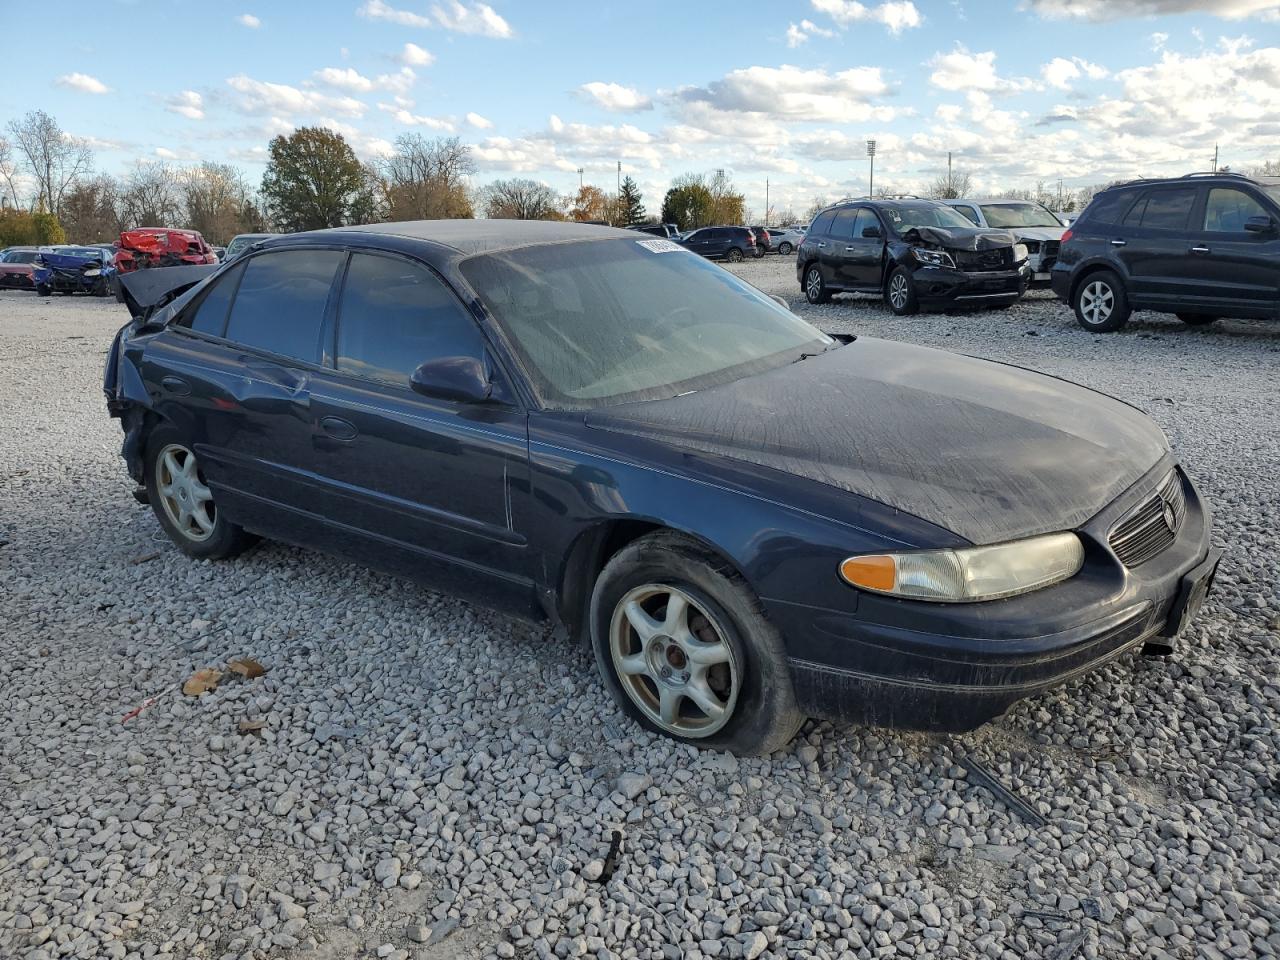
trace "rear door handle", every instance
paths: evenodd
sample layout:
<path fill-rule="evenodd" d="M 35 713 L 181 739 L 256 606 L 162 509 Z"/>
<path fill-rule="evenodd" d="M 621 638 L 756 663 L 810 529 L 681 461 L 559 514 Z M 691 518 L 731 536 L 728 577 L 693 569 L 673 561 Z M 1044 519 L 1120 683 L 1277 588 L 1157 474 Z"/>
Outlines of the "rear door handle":
<path fill-rule="evenodd" d="M 816 244 L 816 247 L 820 248 L 824 248 L 827 244 L 824 242 L 820 242 Z"/>
<path fill-rule="evenodd" d="M 160 382 L 162 387 L 169 393 L 179 396 L 188 396 L 191 392 L 191 386 L 184 380 L 175 376 L 164 376 Z"/>
<path fill-rule="evenodd" d="M 1127 241 L 1120 239 L 1114 239 L 1109 242 L 1113 246 L 1119 247 L 1127 245 Z"/>
<path fill-rule="evenodd" d="M 1206 254 L 1210 253 L 1210 248 L 1206 246 L 1195 246 L 1191 248 L 1189 252 L 1197 254 Z"/>
<path fill-rule="evenodd" d="M 358 430 L 354 424 L 342 418 L 327 415 L 319 420 L 319 426 L 326 435 L 336 440 L 347 441 L 354 440 L 358 434 Z"/>

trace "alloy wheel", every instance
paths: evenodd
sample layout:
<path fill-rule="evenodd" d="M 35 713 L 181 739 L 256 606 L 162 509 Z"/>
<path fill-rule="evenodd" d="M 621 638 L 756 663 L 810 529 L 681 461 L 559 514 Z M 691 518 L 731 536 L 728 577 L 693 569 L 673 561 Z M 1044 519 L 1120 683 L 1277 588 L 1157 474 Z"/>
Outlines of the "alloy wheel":
<path fill-rule="evenodd" d="M 197 542 L 205 541 L 213 534 L 216 522 L 216 514 L 211 492 L 204 482 L 194 452 L 179 444 L 169 444 L 161 452 L 157 459 L 156 473 L 157 491 L 166 515 L 172 524 L 186 539 Z"/>
<path fill-rule="evenodd" d="M 733 649 L 713 616 L 688 594 L 674 586 L 650 583 L 632 589 L 618 601 L 610 624 L 609 651 L 620 685 L 632 702 L 653 723 L 671 734 L 688 738 L 701 738 L 713 735 L 728 722 L 734 711 L 742 680 Z"/>
<path fill-rule="evenodd" d="M 806 275 L 806 294 L 809 300 L 816 303 L 821 294 L 822 288 L 822 280 L 820 272 L 817 267 L 812 267 Z"/>
<path fill-rule="evenodd" d="M 1098 325 L 1106 322 L 1111 315 L 1114 307 L 1114 294 L 1110 286 L 1106 282 L 1096 280 L 1086 285 L 1081 294 L 1080 305 L 1080 311 L 1086 322 L 1092 325 Z"/>
<path fill-rule="evenodd" d="M 906 277 L 901 274 L 896 274 L 890 279 L 889 293 L 890 301 L 894 308 L 899 310 L 904 309 L 908 301 L 909 293 Z"/>

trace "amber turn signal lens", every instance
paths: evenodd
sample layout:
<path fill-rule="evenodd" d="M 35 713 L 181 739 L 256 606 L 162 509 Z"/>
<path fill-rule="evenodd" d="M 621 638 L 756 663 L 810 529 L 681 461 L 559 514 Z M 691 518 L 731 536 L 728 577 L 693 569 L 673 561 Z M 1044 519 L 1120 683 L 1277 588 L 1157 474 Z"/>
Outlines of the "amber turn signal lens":
<path fill-rule="evenodd" d="M 893 591 L 896 585 L 896 563 L 892 556 L 879 555 L 851 557 L 841 563 L 840 572 L 843 578 L 852 585 L 879 591 Z"/>

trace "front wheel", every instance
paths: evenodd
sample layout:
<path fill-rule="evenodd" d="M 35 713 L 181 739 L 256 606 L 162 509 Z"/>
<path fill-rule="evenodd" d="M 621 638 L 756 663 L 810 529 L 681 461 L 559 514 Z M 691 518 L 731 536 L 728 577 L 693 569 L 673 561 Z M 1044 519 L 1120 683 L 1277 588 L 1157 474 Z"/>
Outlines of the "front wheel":
<path fill-rule="evenodd" d="M 169 538 L 186 554 L 196 559 L 222 559 L 236 555 L 252 545 L 255 538 L 225 517 L 218 509 L 190 443 L 173 426 L 161 425 L 154 429 L 148 439 L 146 466 L 147 494 L 153 510 Z"/>
<path fill-rule="evenodd" d="M 51 296 L 52 290 L 48 285 L 42 284 L 38 284 L 35 289 L 39 296 Z"/>
<path fill-rule="evenodd" d="M 778 254 L 785 256 L 789 256 L 794 250 L 793 246 L 789 243 L 784 241 L 778 246 Z"/>
<path fill-rule="evenodd" d="M 1109 270 L 1088 275 L 1075 291 L 1073 307 L 1078 323 L 1089 332 L 1112 332 L 1124 326 L 1131 313 L 1124 287 L 1118 276 Z"/>
<path fill-rule="evenodd" d="M 692 540 L 664 530 L 635 540 L 612 558 L 598 577 L 591 600 L 591 633 L 598 669 L 613 698 L 635 719 L 649 729 L 692 744 L 747 754 L 766 754 L 785 746 L 805 720 L 797 707 L 781 636 L 768 622 L 758 600 L 735 570 Z"/>
<path fill-rule="evenodd" d="M 741 249 L 734 247 L 728 250 L 725 256 L 727 261 L 736 263 L 744 261 L 744 255 Z"/>
<path fill-rule="evenodd" d="M 820 304 L 828 302 L 832 296 L 827 288 L 820 268 L 816 263 L 809 266 L 805 274 L 804 291 L 807 301 L 811 304 Z"/>
<path fill-rule="evenodd" d="M 884 298 L 886 303 L 894 314 L 900 316 L 908 315 L 917 313 L 919 308 L 911 274 L 904 267 L 898 267 L 890 275 L 885 286 Z"/>
<path fill-rule="evenodd" d="M 1176 313 L 1177 318 L 1187 325 L 1195 327 L 1213 324 L 1218 318 L 1210 315 L 1183 313 Z"/>

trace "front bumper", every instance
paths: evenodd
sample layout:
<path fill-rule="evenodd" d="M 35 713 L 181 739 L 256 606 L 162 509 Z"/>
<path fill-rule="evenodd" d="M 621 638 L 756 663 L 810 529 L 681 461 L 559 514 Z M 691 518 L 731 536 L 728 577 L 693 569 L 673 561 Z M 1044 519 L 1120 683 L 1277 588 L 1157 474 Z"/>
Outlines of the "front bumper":
<path fill-rule="evenodd" d="M 966 272 L 958 269 L 934 266 L 922 266 L 916 269 L 913 276 L 916 297 L 920 304 L 927 307 L 972 305 L 979 306 L 985 303 L 1002 303 L 1016 300 L 1024 294 L 1032 278 L 1032 270 L 1024 264 L 1021 268 L 1011 270 Z"/>
<path fill-rule="evenodd" d="M 35 285 L 32 272 L 5 272 L 0 274 L 0 288 L 33 289 Z"/>
<path fill-rule="evenodd" d="M 1107 532 L 1150 496 L 1171 466 L 1167 460 L 1079 531 L 1086 548 L 1086 565 L 1075 577 L 1049 588 L 1005 600 L 963 604 L 925 603 L 859 593 L 854 613 L 767 601 L 768 612 L 787 640 L 796 696 L 805 712 L 874 725 L 952 732 L 970 730 L 1000 715 L 1019 700 L 1063 684 L 1147 643 L 1172 647 L 1171 637 L 1195 611 L 1211 581 L 1217 557 L 1209 548 L 1210 518 L 1189 480 L 1182 476 L 1188 509 L 1176 540 L 1161 553 L 1134 568 L 1125 568 L 1107 546 Z"/>

